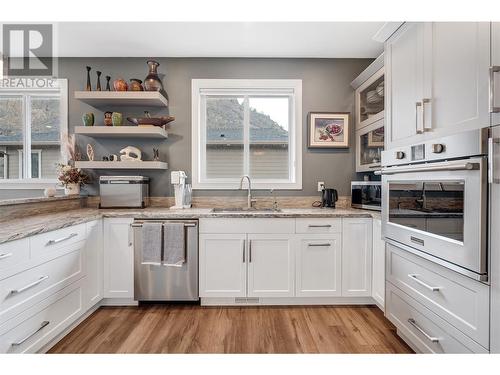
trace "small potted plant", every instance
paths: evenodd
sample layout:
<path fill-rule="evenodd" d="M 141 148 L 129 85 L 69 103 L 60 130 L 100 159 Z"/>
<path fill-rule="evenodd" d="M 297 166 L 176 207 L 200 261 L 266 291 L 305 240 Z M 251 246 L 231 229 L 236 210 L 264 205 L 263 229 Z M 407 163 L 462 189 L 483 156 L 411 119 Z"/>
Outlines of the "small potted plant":
<path fill-rule="evenodd" d="M 82 172 L 80 168 L 65 164 L 58 164 L 58 172 L 59 174 L 58 179 L 64 187 L 66 195 L 78 195 L 80 192 L 80 186 L 88 182 L 89 178 L 86 174 Z"/>

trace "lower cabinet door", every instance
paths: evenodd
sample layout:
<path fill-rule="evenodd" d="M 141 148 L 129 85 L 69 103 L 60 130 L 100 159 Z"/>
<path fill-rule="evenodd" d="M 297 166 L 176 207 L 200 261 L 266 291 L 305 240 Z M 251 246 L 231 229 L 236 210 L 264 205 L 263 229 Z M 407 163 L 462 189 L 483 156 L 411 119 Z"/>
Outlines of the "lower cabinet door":
<path fill-rule="evenodd" d="M 290 234 L 248 234 L 248 297 L 289 297 L 294 295 L 294 272 L 293 239 Z"/>
<path fill-rule="evenodd" d="M 101 300 L 103 296 L 103 247 L 102 224 L 101 220 L 86 223 L 87 236 L 85 248 L 85 255 L 87 263 L 87 274 L 85 284 L 84 303 L 86 308 L 89 308 L 93 306 Z"/>
<path fill-rule="evenodd" d="M 134 284 L 133 279 L 134 275 L 133 262 L 133 244 L 132 231 L 130 225 L 133 221 L 133 218 L 105 218 L 104 221 L 103 257 L 104 261 L 104 298 L 133 298 L 134 294 Z"/>
<path fill-rule="evenodd" d="M 200 234 L 199 239 L 199 287 L 200 297 L 246 297 L 246 234 Z"/>
<path fill-rule="evenodd" d="M 342 240 L 343 244 L 342 251 L 342 296 L 371 296 L 372 268 L 372 218 L 344 218 L 343 223 Z"/>
<path fill-rule="evenodd" d="M 322 297 L 341 296 L 341 233 L 337 234 L 323 235 L 306 235 L 298 236 L 296 240 L 296 295 L 306 297 Z"/>
<path fill-rule="evenodd" d="M 384 311 L 385 289 L 385 242 L 382 238 L 381 231 L 381 219 L 373 219 L 373 245 L 372 290 L 372 296 L 379 307 Z"/>

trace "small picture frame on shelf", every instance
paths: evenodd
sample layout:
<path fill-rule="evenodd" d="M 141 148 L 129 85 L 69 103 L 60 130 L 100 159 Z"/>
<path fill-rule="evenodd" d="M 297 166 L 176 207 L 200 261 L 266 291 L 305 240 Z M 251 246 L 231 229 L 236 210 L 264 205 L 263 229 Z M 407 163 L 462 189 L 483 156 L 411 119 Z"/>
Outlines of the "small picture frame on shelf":
<path fill-rule="evenodd" d="M 319 149 L 326 148 L 349 148 L 349 137 L 350 113 L 346 112 L 310 112 L 308 115 L 308 148 L 315 148 Z"/>

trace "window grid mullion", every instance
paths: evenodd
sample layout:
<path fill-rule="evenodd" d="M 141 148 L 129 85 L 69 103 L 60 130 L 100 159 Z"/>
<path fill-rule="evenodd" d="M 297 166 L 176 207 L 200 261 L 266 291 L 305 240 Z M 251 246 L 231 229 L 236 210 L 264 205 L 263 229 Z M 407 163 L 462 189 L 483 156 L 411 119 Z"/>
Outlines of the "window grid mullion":
<path fill-rule="evenodd" d="M 249 104 L 249 96 L 245 94 L 244 101 L 244 119 L 243 123 L 244 129 L 243 135 L 244 151 L 243 149 L 244 156 L 244 164 L 243 162 L 244 168 L 243 175 L 250 175 L 250 152 L 249 148 L 250 132 L 250 122 L 249 115 L 250 117 Z"/>
<path fill-rule="evenodd" d="M 31 114 L 31 95 L 27 95 L 25 101 L 26 99 L 25 122 L 26 135 L 25 156 L 24 155 L 25 163 L 25 167 L 24 178 L 28 178 L 28 179 L 32 178 L 31 159 L 31 151 L 32 147 L 31 130 L 32 123 Z"/>

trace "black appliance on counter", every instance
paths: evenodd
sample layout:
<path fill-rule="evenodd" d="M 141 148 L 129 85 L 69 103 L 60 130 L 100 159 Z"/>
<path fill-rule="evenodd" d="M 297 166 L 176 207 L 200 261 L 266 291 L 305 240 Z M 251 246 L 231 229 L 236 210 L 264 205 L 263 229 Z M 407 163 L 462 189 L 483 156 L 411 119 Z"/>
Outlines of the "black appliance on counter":
<path fill-rule="evenodd" d="M 321 205 L 321 207 L 335 208 L 336 204 L 335 204 L 338 199 L 338 194 L 336 189 L 326 188 L 322 190 Z"/>

